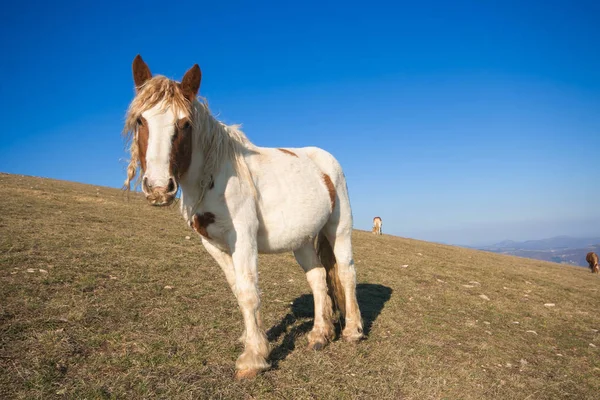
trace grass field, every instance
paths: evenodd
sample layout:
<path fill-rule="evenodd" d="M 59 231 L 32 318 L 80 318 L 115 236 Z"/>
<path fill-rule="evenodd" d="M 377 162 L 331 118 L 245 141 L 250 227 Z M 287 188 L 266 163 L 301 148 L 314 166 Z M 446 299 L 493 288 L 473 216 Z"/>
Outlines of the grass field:
<path fill-rule="evenodd" d="M 242 319 L 224 276 L 175 209 L 150 208 L 137 194 L 127 196 L 120 190 L 0 173 L 4 196 L 0 212 L 0 399 L 203 399 L 207 398 L 244 399 L 599 399 L 600 389 L 600 278 L 585 269 L 434 244 L 386 235 L 377 237 L 365 231 L 354 231 L 355 260 L 358 272 L 358 297 L 369 338 L 355 346 L 337 339 L 321 352 L 306 350 L 306 336 L 312 325 L 312 297 L 304 275 L 291 254 L 260 256 L 261 314 L 271 342 L 273 368 L 252 381 L 238 382 L 233 379 L 235 361 L 242 348 L 237 340 L 243 329 Z"/>

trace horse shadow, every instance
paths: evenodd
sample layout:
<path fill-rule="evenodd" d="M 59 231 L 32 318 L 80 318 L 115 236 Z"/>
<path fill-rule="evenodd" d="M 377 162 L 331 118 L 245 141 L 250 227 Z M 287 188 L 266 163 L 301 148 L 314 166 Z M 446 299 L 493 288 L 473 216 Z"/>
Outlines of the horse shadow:
<path fill-rule="evenodd" d="M 282 335 L 285 335 L 281 343 L 271 351 L 270 358 L 273 368 L 276 368 L 279 362 L 283 360 L 295 349 L 297 339 L 310 331 L 313 327 L 314 313 L 314 299 L 312 294 L 303 294 L 293 301 L 290 312 L 283 317 L 281 321 L 269 329 L 266 333 L 268 340 L 271 342 L 278 340 Z M 383 309 L 385 303 L 391 298 L 392 288 L 378 284 L 361 283 L 357 285 L 356 290 L 357 294 L 357 298 L 363 321 L 363 332 L 367 339 L 374 322 Z M 341 327 L 341 322 L 335 323 L 336 337 L 340 337 Z M 296 322 L 306 318 L 311 318 L 311 320 L 303 322 L 295 326 Z"/>

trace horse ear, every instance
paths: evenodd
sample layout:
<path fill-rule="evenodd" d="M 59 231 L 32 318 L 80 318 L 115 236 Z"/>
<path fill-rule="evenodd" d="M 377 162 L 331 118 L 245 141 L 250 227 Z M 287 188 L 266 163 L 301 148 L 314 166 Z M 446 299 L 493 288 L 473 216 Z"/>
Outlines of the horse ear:
<path fill-rule="evenodd" d="M 137 90 L 139 90 L 147 80 L 151 79 L 152 77 L 151 71 L 140 55 L 139 54 L 134 58 L 132 66 L 134 82 Z"/>
<path fill-rule="evenodd" d="M 199 66 L 196 64 L 188 70 L 185 74 L 181 82 L 181 88 L 186 97 L 191 101 L 197 96 L 200 87 L 201 79 L 201 71 Z"/>

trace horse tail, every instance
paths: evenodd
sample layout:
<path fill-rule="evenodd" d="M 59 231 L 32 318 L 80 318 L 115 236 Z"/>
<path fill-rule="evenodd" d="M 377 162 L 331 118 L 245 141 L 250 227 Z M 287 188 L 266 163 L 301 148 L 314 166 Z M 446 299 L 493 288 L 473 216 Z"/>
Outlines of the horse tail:
<path fill-rule="evenodd" d="M 334 308 L 336 308 L 340 311 L 342 318 L 345 317 L 345 293 L 339 277 L 337 263 L 331 244 L 324 234 L 321 231 L 318 236 L 317 245 L 317 253 L 322 264 L 326 271 L 326 279 L 328 290 L 328 294 L 332 300 Z"/>

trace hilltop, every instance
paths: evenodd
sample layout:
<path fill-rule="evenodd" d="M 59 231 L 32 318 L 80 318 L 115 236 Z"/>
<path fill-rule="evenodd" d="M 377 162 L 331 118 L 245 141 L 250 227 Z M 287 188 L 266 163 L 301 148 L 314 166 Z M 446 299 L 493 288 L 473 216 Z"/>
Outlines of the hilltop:
<path fill-rule="evenodd" d="M 447 399 L 569 399 L 593 399 L 600 393 L 600 278 L 585 269 L 540 261 L 360 231 L 353 232 L 358 281 L 358 296 L 368 338 L 356 346 L 337 340 L 320 353 L 306 350 L 306 335 L 312 326 L 312 297 L 303 273 L 291 254 L 260 256 L 259 266 L 263 321 L 271 343 L 273 368 L 249 383 L 233 381 L 234 363 L 240 349 L 237 340 L 243 328 L 240 312 L 220 270 L 174 208 L 162 209 L 147 206 L 141 196 L 109 188 L 16 175 L 0 174 L 4 195 L 0 216 L 0 398 L 167 398 L 174 399 L 219 398 L 302 399 L 306 398 Z"/>

